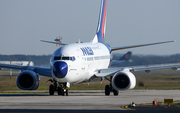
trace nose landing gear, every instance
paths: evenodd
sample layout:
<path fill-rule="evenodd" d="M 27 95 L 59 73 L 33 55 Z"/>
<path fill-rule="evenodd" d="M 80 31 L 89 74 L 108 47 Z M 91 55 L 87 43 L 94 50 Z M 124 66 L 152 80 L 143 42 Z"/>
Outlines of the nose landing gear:
<path fill-rule="evenodd" d="M 64 95 L 68 96 L 68 90 L 66 86 L 67 83 L 59 83 L 59 81 L 57 86 L 57 82 L 54 80 L 51 79 L 46 82 L 48 82 L 49 81 L 53 83 L 53 85 L 52 83 L 49 87 L 49 95 L 54 95 L 54 91 L 57 91 L 58 95 L 60 95 L 64 96 Z"/>
<path fill-rule="evenodd" d="M 66 83 L 58 83 L 59 85 L 57 89 L 58 95 L 60 95 L 64 96 L 64 95 L 68 96 L 68 90 L 66 86 Z"/>

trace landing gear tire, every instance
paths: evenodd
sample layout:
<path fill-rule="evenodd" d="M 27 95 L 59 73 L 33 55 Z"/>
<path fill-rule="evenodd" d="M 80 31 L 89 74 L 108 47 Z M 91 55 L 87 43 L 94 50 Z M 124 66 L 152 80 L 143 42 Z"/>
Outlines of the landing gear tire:
<path fill-rule="evenodd" d="M 66 89 L 66 96 L 68 96 L 68 89 Z"/>
<path fill-rule="evenodd" d="M 54 91 L 57 91 L 58 95 L 60 95 L 64 96 L 64 95 L 68 96 L 68 91 L 67 86 L 66 88 L 67 83 L 60 83 L 56 84 L 58 83 L 53 79 L 54 80 L 51 79 L 46 82 L 48 82 L 49 81 L 53 83 L 53 85 L 52 83 L 49 87 L 49 95 L 54 95 Z"/>
<path fill-rule="evenodd" d="M 49 93 L 50 95 L 54 95 L 54 87 L 55 86 L 51 85 L 49 87 Z"/>
<path fill-rule="evenodd" d="M 64 96 L 64 92 L 63 87 L 61 91 L 62 91 L 62 94 L 60 95 Z"/>
<path fill-rule="evenodd" d="M 105 87 L 105 95 L 108 96 L 110 95 L 110 87 L 111 86 L 107 85 Z"/>
<path fill-rule="evenodd" d="M 61 95 L 62 93 L 62 88 L 60 87 L 58 87 L 57 91 L 58 95 Z"/>
<path fill-rule="evenodd" d="M 57 93 L 58 91 L 58 95 L 60 95 L 64 96 L 64 92 L 63 88 L 59 87 L 58 86 Z"/>
<path fill-rule="evenodd" d="M 113 91 L 114 96 L 118 96 L 119 92 L 120 91 L 114 90 Z"/>

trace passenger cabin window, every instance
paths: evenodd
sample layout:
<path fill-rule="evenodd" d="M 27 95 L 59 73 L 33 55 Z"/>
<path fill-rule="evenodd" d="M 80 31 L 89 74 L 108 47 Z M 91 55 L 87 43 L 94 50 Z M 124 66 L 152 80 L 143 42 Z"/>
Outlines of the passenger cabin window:
<path fill-rule="evenodd" d="M 93 57 L 89 57 L 88 56 L 87 61 L 93 61 Z"/>
<path fill-rule="evenodd" d="M 110 59 L 110 56 L 106 55 L 107 56 L 102 56 L 94 57 L 95 60 L 101 60 L 106 59 Z"/>
<path fill-rule="evenodd" d="M 111 57 L 107 56 L 101 56 L 100 59 L 109 59 Z"/>
<path fill-rule="evenodd" d="M 95 60 L 99 60 L 99 57 L 94 57 Z"/>

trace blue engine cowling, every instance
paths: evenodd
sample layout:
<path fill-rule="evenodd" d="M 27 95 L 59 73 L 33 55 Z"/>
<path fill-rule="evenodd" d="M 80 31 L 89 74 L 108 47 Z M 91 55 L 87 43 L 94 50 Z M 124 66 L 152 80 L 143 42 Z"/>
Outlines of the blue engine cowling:
<path fill-rule="evenodd" d="M 27 70 L 22 72 L 17 76 L 16 83 L 18 87 L 19 88 L 25 90 L 36 90 L 39 86 L 40 79 L 38 75 L 36 74 L 38 73 L 34 73 L 36 72 L 29 70 Z"/>

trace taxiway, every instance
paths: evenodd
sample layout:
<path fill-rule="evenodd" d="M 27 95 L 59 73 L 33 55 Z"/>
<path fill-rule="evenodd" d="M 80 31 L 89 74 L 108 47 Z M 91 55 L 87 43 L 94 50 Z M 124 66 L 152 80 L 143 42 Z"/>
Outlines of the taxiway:
<path fill-rule="evenodd" d="M 113 96 L 113 93 L 109 96 L 104 96 L 104 91 L 98 90 L 92 90 L 88 91 L 84 90 L 82 91 L 69 91 L 69 96 L 57 96 L 59 95 L 50 96 L 47 94 L 0 94 L 0 111 L 2 112 L 6 110 L 32 110 L 39 111 L 37 110 L 49 111 L 47 110 L 54 111 L 58 110 L 73 111 L 79 111 L 90 110 L 97 111 L 101 110 L 106 111 L 117 111 L 126 110 L 120 107 L 123 105 L 127 105 L 133 103 L 131 102 L 135 102 L 135 104 L 150 103 L 151 103 L 155 100 L 161 102 L 165 99 L 173 99 L 174 101 L 179 100 L 180 100 L 180 90 L 133 90 L 121 91 L 118 96 Z"/>

